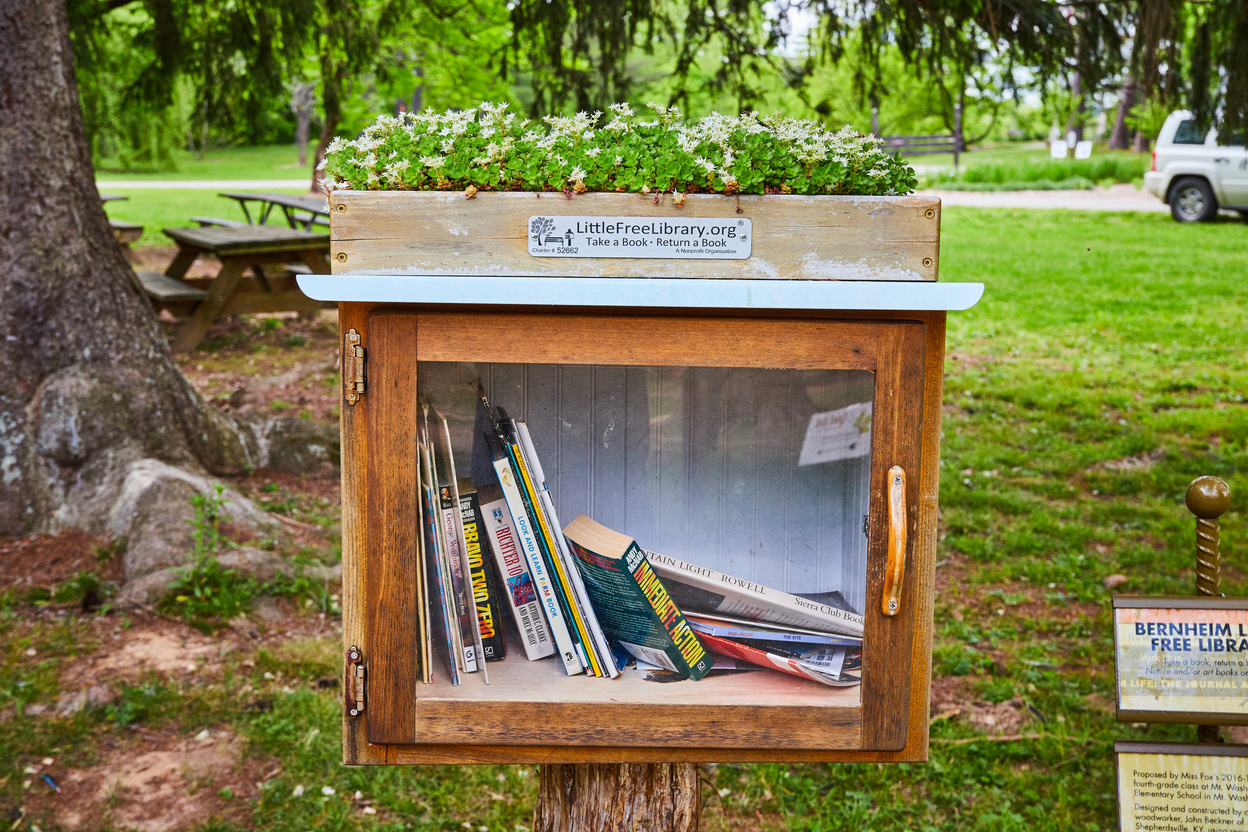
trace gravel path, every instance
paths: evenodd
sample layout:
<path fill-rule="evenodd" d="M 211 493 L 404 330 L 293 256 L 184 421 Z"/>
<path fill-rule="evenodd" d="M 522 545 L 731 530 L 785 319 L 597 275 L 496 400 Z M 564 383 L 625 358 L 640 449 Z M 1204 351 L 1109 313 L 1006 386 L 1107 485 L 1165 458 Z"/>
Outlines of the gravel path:
<path fill-rule="evenodd" d="M 97 189 L 105 194 L 111 190 L 128 189 L 174 189 L 241 190 L 308 189 L 310 179 L 307 175 L 296 179 L 232 180 L 97 180 Z"/>
<path fill-rule="evenodd" d="M 941 198 L 943 206 L 961 206 L 987 208 L 1060 209 L 1075 210 L 1169 212 L 1169 206 L 1145 190 L 1138 190 L 1131 184 L 1118 184 L 1107 190 L 1098 188 L 1093 190 L 982 192 L 927 190 L 918 193 Z"/>
<path fill-rule="evenodd" d="M 1107 190 L 1098 188 L 1090 191 L 1037 191 L 979 192 L 927 190 L 919 194 L 941 197 L 943 205 L 989 208 L 1056 209 L 1114 211 L 1169 212 L 1169 207 L 1151 194 L 1128 184 L 1119 184 Z M 252 180 L 108 180 L 96 182 L 100 191 L 147 188 L 154 189 L 199 189 L 224 191 L 290 189 L 300 189 L 306 186 L 306 178 L 296 179 Z"/>

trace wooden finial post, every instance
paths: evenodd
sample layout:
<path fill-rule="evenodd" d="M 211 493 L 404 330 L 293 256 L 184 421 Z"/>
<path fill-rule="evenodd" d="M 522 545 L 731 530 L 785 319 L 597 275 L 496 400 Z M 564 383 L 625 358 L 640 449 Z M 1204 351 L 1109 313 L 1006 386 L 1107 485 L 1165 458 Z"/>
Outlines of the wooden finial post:
<path fill-rule="evenodd" d="M 690 763 L 642 764 L 543 764 L 540 769 L 539 793 L 533 821 L 534 832 L 697 832 L 701 808 L 700 768 Z"/>
<path fill-rule="evenodd" d="M 1196 517 L 1196 567 L 1197 595 L 1220 596 L 1220 563 L 1219 518 L 1230 506 L 1230 489 L 1224 481 L 1216 477 L 1204 476 L 1192 481 L 1185 495 L 1186 505 Z M 1220 727 L 1215 725 L 1198 726 L 1198 742 L 1218 742 L 1220 738 Z"/>

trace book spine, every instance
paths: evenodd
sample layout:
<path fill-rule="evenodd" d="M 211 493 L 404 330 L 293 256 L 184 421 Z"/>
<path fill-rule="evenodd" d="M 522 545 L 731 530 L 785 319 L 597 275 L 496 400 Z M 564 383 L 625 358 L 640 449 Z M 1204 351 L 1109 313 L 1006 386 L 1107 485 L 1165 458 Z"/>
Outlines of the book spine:
<path fill-rule="evenodd" d="M 517 537 L 505 500 L 501 497 L 480 506 L 491 549 L 505 588 L 504 594 L 511 609 L 529 661 L 553 655 L 555 647 L 550 630 L 544 618 L 532 577 L 518 544 Z"/>
<path fill-rule="evenodd" d="M 690 679 L 701 679 L 712 666 L 711 658 L 699 640 L 697 635 L 671 597 L 639 546 L 634 541 L 624 555 L 624 561 L 640 593 L 673 643 L 665 651 L 674 664 Z"/>
<path fill-rule="evenodd" d="M 576 654 L 584 668 L 588 669 L 591 675 L 601 675 L 598 665 L 591 660 L 592 650 L 582 632 L 585 628 L 567 583 L 567 579 L 560 569 L 537 500 L 537 496 L 523 459 L 521 449 L 517 443 L 508 441 L 505 447 L 521 500 L 522 509 L 529 519 L 529 525 L 535 540 L 539 556 L 543 561 L 558 603 L 565 618 Z"/>
<path fill-rule="evenodd" d="M 506 644 L 501 628 L 501 618 L 496 587 L 489 568 L 489 543 L 481 522 L 481 513 L 477 493 L 461 493 L 460 501 L 461 517 L 465 538 L 467 562 L 473 599 L 476 609 L 484 661 L 497 661 L 505 658 Z"/>
<path fill-rule="evenodd" d="M 701 589 L 719 596 L 719 601 L 707 613 L 719 613 L 784 625 L 812 628 L 862 638 L 865 620 L 863 616 L 741 579 L 707 568 L 694 565 L 668 555 L 647 551 L 646 555 L 653 563 L 656 570 L 667 580 Z"/>
<path fill-rule="evenodd" d="M 538 591 L 538 596 L 542 609 L 546 616 L 560 657 L 568 674 L 573 675 L 583 672 L 584 667 L 580 661 L 550 577 L 543 562 L 536 538 L 529 520 L 518 488 L 513 478 L 510 465 L 506 459 L 495 458 L 494 465 L 509 513 L 512 519 L 519 543 Z"/>
<path fill-rule="evenodd" d="M 442 532 L 447 543 L 447 561 L 450 571 L 452 593 L 462 646 L 463 669 L 467 672 L 476 672 L 478 659 L 473 631 L 473 625 L 468 606 L 470 595 L 468 591 L 465 569 L 456 526 L 460 521 L 449 488 L 444 486 L 440 490 Z"/>
<path fill-rule="evenodd" d="M 457 647 L 453 634 L 458 620 L 451 614 L 452 606 L 449 596 L 450 588 L 445 578 L 437 543 L 437 522 L 432 503 L 433 495 L 429 488 L 422 487 L 422 508 L 425 524 L 426 559 L 425 568 L 429 583 L 435 594 L 437 606 L 432 610 L 433 628 L 432 637 L 437 640 L 438 649 L 447 665 L 448 673 L 452 685 L 458 685 Z"/>

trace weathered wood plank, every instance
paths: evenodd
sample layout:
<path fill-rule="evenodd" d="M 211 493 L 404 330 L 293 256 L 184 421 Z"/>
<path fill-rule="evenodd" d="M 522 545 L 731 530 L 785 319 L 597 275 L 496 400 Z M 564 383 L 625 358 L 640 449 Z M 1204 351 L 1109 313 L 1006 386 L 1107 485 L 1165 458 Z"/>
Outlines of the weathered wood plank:
<path fill-rule="evenodd" d="M 224 226 L 165 228 L 164 233 L 180 244 L 191 246 L 220 255 L 234 255 L 273 252 L 298 252 L 306 250 L 323 250 L 329 247 L 328 238 L 322 234 L 269 225 L 261 226 Z"/>
<path fill-rule="evenodd" d="M 368 673 L 366 712 L 368 737 L 371 742 L 409 742 L 415 740 L 415 707 L 418 666 L 417 554 L 418 549 L 417 452 L 415 423 L 418 410 L 416 363 L 410 359 L 416 354 L 416 328 L 410 315 L 375 313 L 369 318 L 368 399 L 368 443 L 373 462 L 367 470 L 366 621 L 364 652 Z"/>
<path fill-rule="evenodd" d="M 816 706 L 745 706 L 618 704 L 607 700 L 595 703 L 477 702 L 467 707 L 464 702 L 420 701 L 416 729 L 421 740 L 432 744 L 527 745 L 538 744 L 638 747 L 661 745 L 686 745 L 690 747 L 828 749 L 854 750 L 860 747 L 860 710 L 856 708 L 824 708 Z M 609 699 L 606 690 L 600 698 Z"/>
<path fill-rule="evenodd" d="M 342 608 L 343 643 L 341 652 L 343 659 L 351 646 L 365 647 L 366 643 L 366 610 L 368 598 L 367 564 L 367 494 L 369 401 L 366 397 L 352 407 L 346 404 L 340 387 L 342 461 L 341 466 L 342 501 Z M 343 763 L 350 765 L 384 764 L 386 759 L 386 746 L 368 744 L 365 718 L 352 719 L 343 708 Z M 339 345 L 343 343 L 346 333 L 352 329 L 361 334 L 364 346 L 368 345 L 368 304 L 342 304 L 339 310 Z"/>
<path fill-rule="evenodd" d="M 492 314 L 420 313 L 419 357 L 426 361 L 505 361 L 515 363 L 545 363 L 685 366 L 695 361 L 702 366 L 874 369 L 878 327 L 872 324 L 829 321 L 537 314 Z"/>
<path fill-rule="evenodd" d="M 896 751 L 905 747 L 909 736 L 910 687 L 914 682 L 909 661 L 919 600 L 914 588 L 918 580 L 913 567 L 920 519 L 919 504 L 924 372 L 924 327 L 917 324 L 881 326 L 874 408 L 867 597 L 862 680 L 863 720 L 863 749 Z M 896 464 L 906 471 L 907 568 L 900 597 L 900 611 L 894 616 L 884 616 L 881 609 L 888 533 L 888 470 Z"/>
<path fill-rule="evenodd" d="M 769 762 L 832 762 L 841 763 L 864 762 L 926 762 L 926 745 L 920 754 L 909 748 L 900 752 L 878 752 L 837 749 L 823 750 L 756 748 L 636 748 L 613 746 L 587 747 L 527 746 L 391 745 L 377 747 L 387 749 L 386 763 L 406 765 L 463 764 L 619 763 L 626 762 L 737 762 L 746 763 Z"/>
<path fill-rule="evenodd" d="M 681 209 L 668 196 L 598 193 L 567 198 L 558 194 L 484 192 L 467 201 L 460 192 L 367 192 L 335 191 L 330 200 L 335 273 L 363 270 L 392 270 L 397 273 L 785 279 L 812 279 L 912 281 L 938 279 L 940 201 L 930 197 L 742 196 L 691 194 Z M 628 216 L 673 220 L 705 218 L 749 218 L 753 225 L 752 256 L 741 260 L 583 258 L 538 258 L 527 254 L 527 222 L 532 215 L 567 216 Z"/>

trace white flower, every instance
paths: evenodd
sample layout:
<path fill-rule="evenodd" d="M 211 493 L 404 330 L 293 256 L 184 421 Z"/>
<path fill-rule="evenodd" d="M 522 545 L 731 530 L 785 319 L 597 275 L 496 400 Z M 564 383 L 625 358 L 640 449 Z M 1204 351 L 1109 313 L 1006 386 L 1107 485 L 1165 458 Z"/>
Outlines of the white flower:
<path fill-rule="evenodd" d="M 303 785 L 296 785 L 292 792 L 292 797 L 295 798 L 301 797 L 303 795 L 305 788 Z"/>
<path fill-rule="evenodd" d="M 321 791 L 322 795 L 327 797 L 332 796 L 337 792 L 333 787 L 329 786 L 322 786 Z"/>
<path fill-rule="evenodd" d="M 582 168 L 575 166 L 567 178 L 569 182 L 576 182 L 584 179 L 587 174 Z"/>
<path fill-rule="evenodd" d="M 406 159 L 402 159 L 388 165 L 384 170 L 383 174 L 387 181 L 392 184 L 399 182 L 401 180 L 404 173 L 410 166 L 410 161 Z"/>
<path fill-rule="evenodd" d="M 597 147 L 593 147 L 586 150 L 584 154 L 591 158 L 595 158 L 601 153 L 601 148 Z"/>
<path fill-rule="evenodd" d="M 436 170 L 442 168 L 445 164 L 445 157 L 435 156 L 424 156 L 419 160 L 423 166 Z"/>

